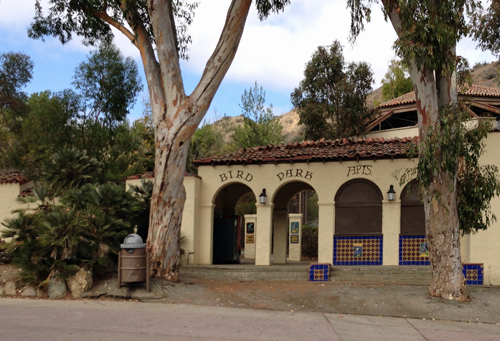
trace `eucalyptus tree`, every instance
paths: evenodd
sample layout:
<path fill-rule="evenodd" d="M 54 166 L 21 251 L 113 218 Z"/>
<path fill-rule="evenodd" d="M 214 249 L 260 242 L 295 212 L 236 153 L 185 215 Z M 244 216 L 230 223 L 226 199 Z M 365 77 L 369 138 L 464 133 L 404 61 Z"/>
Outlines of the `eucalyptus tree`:
<path fill-rule="evenodd" d="M 318 140 L 322 138 L 333 139 L 364 135 L 367 120 L 372 117 L 373 111 L 366 104 L 366 98 L 372 89 L 373 73 L 369 65 L 364 62 L 347 64 L 344 59 L 342 46 L 338 41 L 334 41 L 331 45 L 318 47 L 307 64 L 304 71 L 304 78 L 290 96 L 292 103 L 298 110 L 301 124 L 305 125 L 305 139 Z"/>
<path fill-rule="evenodd" d="M 468 298 L 460 259 L 459 222 L 457 203 L 457 176 L 459 165 L 459 156 L 463 149 L 464 137 L 460 124 L 460 116 L 465 109 L 457 103 L 457 62 L 460 58 L 456 54 L 456 45 L 459 40 L 470 33 L 471 26 L 464 15 L 476 13 L 481 3 L 475 0 L 444 1 L 424 0 L 348 0 L 348 6 L 351 10 L 351 39 L 354 40 L 364 28 L 365 22 L 370 20 L 371 6 L 374 2 L 379 4 L 385 16 L 391 23 L 397 35 L 394 45 L 397 55 L 408 65 L 416 96 L 420 142 L 419 151 L 418 177 L 424 189 L 423 198 L 425 213 L 426 233 L 432 267 L 432 278 L 428 293 L 433 296 L 463 301 Z"/>
<path fill-rule="evenodd" d="M 400 60 L 394 59 L 389 62 L 388 70 L 383 79 L 382 80 L 382 96 L 384 101 L 388 101 L 413 91 L 413 84 L 411 78 L 407 72 L 406 68 Z"/>
<path fill-rule="evenodd" d="M 233 144 L 235 149 L 244 148 L 248 148 L 260 146 L 265 146 L 271 144 L 278 144 L 284 142 L 284 138 L 282 134 L 283 128 L 278 118 L 274 116 L 272 104 L 267 107 L 265 105 L 265 92 L 262 86 L 259 87 L 256 80 L 253 88 L 245 89 L 241 99 L 240 107 L 243 115 L 243 126 L 236 126 L 233 136 Z"/>
<path fill-rule="evenodd" d="M 24 116 L 28 110 L 26 103 L 28 96 L 22 90 L 32 79 L 34 64 L 30 57 L 26 54 L 15 52 L 8 52 L 0 54 L 0 167 L 5 168 L 13 167 L 13 157 L 17 156 L 10 152 L 17 147 L 18 142 L 14 135 L 19 133 L 22 128 L 21 123 Z"/>
<path fill-rule="evenodd" d="M 36 0 L 36 15 L 28 33 L 33 37 L 56 36 L 64 43 L 68 42 L 75 34 L 82 37 L 85 44 L 93 44 L 98 41 L 109 39 L 114 28 L 124 35 L 139 50 L 143 64 L 147 81 L 155 130 L 155 174 L 148 245 L 151 257 L 152 275 L 177 281 L 180 263 L 180 227 L 185 199 L 185 191 L 182 185 L 190 139 L 206 113 L 217 90 L 233 60 L 240 41 L 252 0 L 231 0 L 220 37 L 213 53 L 207 62 L 203 75 L 191 95 L 185 93 L 179 59 L 186 56 L 186 45 L 191 39 L 187 32 L 187 27 L 192 21 L 196 4 L 181 0 L 126 0 L 116 1 L 104 0 L 84 1 L 62 0 L 49 0 L 48 14 L 43 13 L 41 0 Z M 255 0 L 260 19 L 265 19 L 270 13 L 283 10 L 290 0 Z"/>

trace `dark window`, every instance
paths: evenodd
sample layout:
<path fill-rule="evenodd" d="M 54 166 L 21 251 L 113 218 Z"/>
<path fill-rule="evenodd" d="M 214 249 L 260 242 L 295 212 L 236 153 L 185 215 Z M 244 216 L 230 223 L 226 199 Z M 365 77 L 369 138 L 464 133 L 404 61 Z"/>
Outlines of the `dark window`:
<path fill-rule="evenodd" d="M 382 195 L 377 186 L 369 181 L 360 179 L 351 181 L 343 185 L 339 190 L 335 199 L 335 236 L 365 236 L 382 235 Z"/>

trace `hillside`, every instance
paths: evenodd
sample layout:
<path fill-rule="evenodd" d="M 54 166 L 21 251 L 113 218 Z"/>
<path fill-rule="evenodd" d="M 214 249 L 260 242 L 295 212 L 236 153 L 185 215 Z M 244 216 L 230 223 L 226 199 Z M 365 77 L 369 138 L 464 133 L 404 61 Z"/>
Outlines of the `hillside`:
<path fill-rule="evenodd" d="M 472 70 L 471 75 L 472 73 L 473 84 L 481 85 L 491 87 L 500 88 L 496 79 L 497 79 L 499 70 L 500 62 L 494 62 L 490 63 L 484 63 L 475 65 Z M 297 110 L 293 108 L 293 110 L 278 117 L 283 127 L 283 135 L 285 136 L 286 142 L 290 142 L 295 141 L 300 138 L 304 128 L 299 126 L 299 116 Z M 239 125 L 243 124 L 243 116 L 236 116 L 234 117 L 226 117 L 216 122 L 215 124 L 228 124 Z M 375 101 L 383 102 L 382 97 L 382 87 L 379 87 L 370 94 L 367 99 L 367 103 L 371 104 Z"/>

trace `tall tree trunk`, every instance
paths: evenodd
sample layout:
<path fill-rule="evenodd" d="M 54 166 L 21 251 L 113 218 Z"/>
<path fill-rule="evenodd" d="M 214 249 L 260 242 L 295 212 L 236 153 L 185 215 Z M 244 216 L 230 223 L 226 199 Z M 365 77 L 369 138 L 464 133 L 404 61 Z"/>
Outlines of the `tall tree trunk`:
<path fill-rule="evenodd" d="M 240 42 L 252 0 L 232 0 L 221 36 L 213 54 L 207 62 L 203 75 L 198 85 L 189 97 L 185 94 L 176 46 L 175 30 L 172 21 L 171 6 L 165 6 L 165 0 L 148 0 L 148 6 L 157 48 L 158 62 L 143 26 L 136 26 L 137 44 L 141 52 L 147 80 L 155 129 L 155 173 L 147 247 L 150 252 L 152 276 L 162 277 L 174 282 L 178 280 L 180 264 L 180 231 L 183 211 L 186 195 L 183 182 L 190 139 L 205 115 L 216 92 L 233 60 Z"/>
<path fill-rule="evenodd" d="M 457 182 L 456 175 L 452 176 L 440 166 L 439 171 L 433 172 L 430 186 L 423 193 L 427 241 L 432 269 L 432 279 L 428 291 L 429 295 L 462 301 L 468 299 L 461 263 L 459 237 L 459 229 L 457 205 Z M 415 91 L 417 108 L 420 145 L 419 155 L 423 155 L 427 147 L 423 142 L 431 127 L 435 128 L 434 134 L 441 134 L 443 129 L 439 114 L 440 107 L 457 103 L 456 74 L 445 74 L 440 70 L 435 70 L 424 63 L 417 66 L 413 60 L 410 66 L 410 72 Z M 400 36 L 402 32 L 401 8 L 396 0 L 382 0 L 396 33 Z M 444 152 L 440 147 L 434 156 L 435 162 L 441 166 Z M 456 51 L 454 46 L 449 46 L 449 52 L 454 56 Z M 455 165 L 458 172 L 458 158 Z"/>
<path fill-rule="evenodd" d="M 457 178 L 441 167 L 433 173 L 431 183 L 423 195 L 426 229 L 426 234 L 432 270 L 432 279 L 428 291 L 429 295 L 462 301 L 468 299 L 461 263 L 459 233 L 459 225 L 457 205 Z M 419 120 L 419 137 L 421 142 L 425 140 L 430 128 L 434 128 L 434 134 L 441 134 L 443 129 L 439 114 L 440 107 L 455 104 L 457 100 L 456 84 L 455 75 L 440 75 L 440 70 L 431 70 L 422 64 L 419 71 L 416 65 L 412 63 L 411 72 L 415 90 Z M 440 164 L 446 151 L 439 148 L 434 157 L 434 162 Z M 427 146 L 422 143 L 419 152 L 420 156 L 425 153 Z M 458 171 L 458 159 L 456 159 L 456 168 Z"/>
<path fill-rule="evenodd" d="M 152 275 L 156 277 L 162 277 L 174 282 L 178 281 L 180 261 L 180 231 L 182 216 L 186 195 L 183 182 L 190 138 L 197 127 L 192 122 L 190 126 L 174 126 L 169 128 L 166 122 L 162 122 L 156 130 L 155 139 L 157 148 L 155 154 L 155 172 L 153 194 L 151 202 L 151 211 L 149 233 L 148 237 L 151 242 L 149 246 L 151 261 Z"/>

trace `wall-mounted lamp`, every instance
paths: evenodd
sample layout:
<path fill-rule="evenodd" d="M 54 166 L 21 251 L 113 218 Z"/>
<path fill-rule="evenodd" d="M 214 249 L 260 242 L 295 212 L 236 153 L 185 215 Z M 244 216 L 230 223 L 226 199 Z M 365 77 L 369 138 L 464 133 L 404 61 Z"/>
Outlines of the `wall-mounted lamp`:
<path fill-rule="evenodd" d="M 395 200 L 395 196 L 396 192 L 394 190 L 393 185 L 390 185 L 390 188 L 388 192 L 387 193 L 387 197 L 389 201 L 393 201 Z"/>
<path fill-rule="evenodd" d="M 259 200 L 260 204 L 266 204 L 267 198 L 266 191 L 265 187 L 262 191 L 262 192 L 259 196 Z"/>

